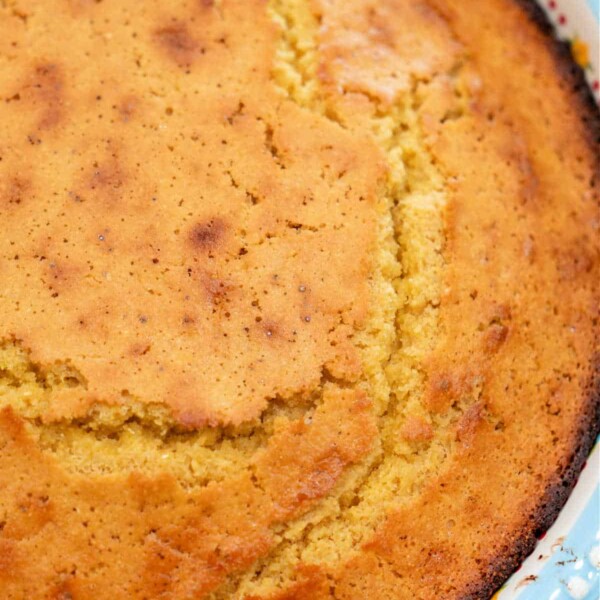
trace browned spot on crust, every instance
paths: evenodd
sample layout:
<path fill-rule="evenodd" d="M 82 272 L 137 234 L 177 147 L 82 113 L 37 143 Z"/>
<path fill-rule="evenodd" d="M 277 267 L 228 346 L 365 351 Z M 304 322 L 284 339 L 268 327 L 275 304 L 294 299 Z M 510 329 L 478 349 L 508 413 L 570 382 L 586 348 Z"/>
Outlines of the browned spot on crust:
<path fill-rule="evenodd" d="M 497 324 L 493 323 L 485 332 L 485 342 L 484 340 L 485 350 L 489 353 L 493 353 L 497 351 L 507 338 L 510 329 L 504 325 Z"/>
<path fill-rule="evenodd" d="M 132 356 L 136 357 L 140 357 L 146 355 L 151 349 L 151 342 L 139 342 L 134 344 L 130 347 L 129 352 Z"/>
<path fill-rule="evenodd" d="M 510 142 L 504 153 L 507 161 L 516 167 L 516 172 L 520 175 L 519 184 L 519 188 L 520 198 L 523 205 L 534 205 L 535 199 L 539 190 L 539 181 L 532 163 L 529 158 L 530 152 L 522 138 L 517 135 Z"/>
<path fill-rule="evenodd" d="M 527 261 L 531 264 L 535 263 L 536 255 L 536 247 L 534 238 L 529 235 L 524 239 L 522 247 L 523 255 Z"/>
<path fill-rule="evenodd" d="M 64 260 L 51 260 L 47 262 L 47 270 L 48 282 L 51 289 L 56 289 L 63 290 L 73 284 L 81 273 L 81 267 L 71 262 Z"/>
<path fill-rule="evenodd" d="M 530 203 L 535 199 L 538 194 L 539 185 L 539 181 L 530 161 L 526 157 L 518 162 L 519 168 L 522 175 L 521 186 L 521 196 L 524 203 Z"/>
<path fill-rule="evenodd" d="M 369 33 L 372 40 L 377 43 L 393 48 L 396 41 L 397 41 L 393 31 L 390 27 L 384 15 L 381 14 L 375 9 L 369 12 L 368 16 L 369 28 Z"/>
<path fill-rule="evenodd" d="M 467 447 L 469 446 L 479 424 L 483 421 L 484 415 L 484 406 L 480 403 L 476 403 L 469 407 L 462 416 L 457 425 L 456 434 L 457 440 Z"/>
<path fill-rule="evenodd" d="M 282 336 L 279 325 L 274 320 L 268 319 L 264 320 L 260 323 L 263 335 L 268 340 L 272 340 Z"/>
<path fill-rule="evenodd" d="M 422 442 L 431 440 L 433 437 L 433 430 L 430 424 L 420 417 L 412 415 L 407 417 L 407 418 L 400 431 L 400 433 L 403 439 L 409 442 Z"/>
<path fill-rule="evenodd" d="M 436 413 L 443 413 L 457 400 L 466 395 L 471 391 L 471 387 L 468 382 L 468 377 L 464 373 L 457 371 L 441 371 L 439 372 L 433 372 L 429 381 L 425 396 L 425 402 L 427 407 L 432 411 Z"/>
<path fill-rule="evenodd" d="M 8 435 L 8 436 L 13 443 L 25 443 L 27 439 L 23 420 L 18 416 L 9 405 L 0 412 L 0 424 L 2 428 Z M 3 442 L 2 438 L 0 438 L 0 448 Z"/>
<path fill-rule="evenodd" d="M 122 122 L 127 123 L 132 119 L 136 111 L 138 104 L 138 99 L 132 96 L 128 96 L 121 101 L 117 107 L 117 110 Z"/>
<path fill-rule="evenodd" d="M 344 469 L 345 462 L 335 453 L 330 456 L 324 457 L 314 465 L 314 469 L 310 474 L 308 478 L 299 485 L 296 495 L 297 502 L 300 504 L 323 496 L 332 489 Z"/>
<path fill-rule="evenodd" d="M 202 285 L 207 298 L 212 305 L 221 305 L 226 302 L 227 302 L 229 295 L 233 289 L 233 285 L 227 280 L 209 276 L 204 276 L 202 279 Z"/>
<path fill-rule="evenodd" d="M 494 304 L 491 311 L 490 320 L 493 321 L 504 321 L 512 319 L 512 314 L 510 306 L 506 304 Z"/>
<path fill-rule="evenodd" d="M 181 67 L 189 67 L 194 61 L 201 50 L 200 46 L 191 34 L 186 24 L 178 21 L 172 24 L 156 29 L 154 33 L 154 37 L 161 49 L 174 61 Z"/>
<path fill-rule="evenodd" d="M 109 329 L 103 324 L 101 315 L 96 307 L 92 307 L 85 313 L 76 315 L 73 320 L 74 329 L 84 332 L 88 335 L 92 335 L 99 339 L 106 339 L 110 334 Z"/>
<path fill-rule="evenodd" d="M 82 182 L 82 189 L 73 192 L 74 199 L 80 202 L 86 200 L 89 194 L 94 198 L 102 202 L 114 203 L 119 199 L 123 188 L 127 180 L 127 175 L 122 163 L 117 152 L 113 151 L 101 161 L 94 162 L 89 169 Z"/>
<path fill-rule="evenodd" d="M 579 277 L 590 273 L 594 267 L 596 258 L 592 256 L 587 246 L 583 241 L 578 240 L 573 242 L 571 248 L 557 251 L 557 256 L 556 260 L 559 277 L 565 281 L 571 281 L 575 280 Z"/>
<path fill-rule="evenodd" d="M 53 600 L 75 600 L 76 596 L 74 594 L 73 588 L 70 580 L 68 581 L 62 582 L 55 587 L 50 593 L 50 598 Z"/>
<path fill-rule="evenodd" d="M 181 410 L 174 415 L 175 419 L 182 429 L 191 431 L 203 428 L 209 426 L 215 426 L 216 422 L 210 419 L 198 410 Z"/>
<path fill-rule="evenodd" d="M 0 537 L 0 581 L 5 578 L 14 577 L 17 560 L 16 559 L 16 542 L 11 539 L 5 539 L 4 537 Z"/>
<path fill-rule="evenodd" d="M 67 0 L 69 5 L 72 16 L 76 17 L 80 17 L 86 15 L 86 13 L 89 13 L 89 10 L 101 4 L 101 0 Z"/>
<path fill-rule="evenodd" d="M 193 316 L 186 314 L 185 314 L 182 319 L 182 323 L 185 328 L 189 328 L 194 326 L 196 324 L 196 320 Z"/>
<path fill-rule="evenodd" d="M 5 532 L 7 536 L 13 539 L 22 539 L 37 534 L 47 524 L 53 520 L 54 516 L 54 505 L 45 493 L 38 493 L 34 494 L 30 492 L 25 497 L 19 498 L 16 502 L 16 509 L 13 517 L 8 523 L 5 528 Z"/>
<path fill-rule="evenodd" d="M 201 223 L 199 223 L 192 228 L 189 235 L 189 240 L 194 249 L 203 252 L 209 252 L 218 248 L 221 244 L 227 228 L 226 223 L 218 217 Z"/>
<path fill-rule="evenodd" d="M 168 473 L 162 473 L 152 478 L 140 473 L 133 472 L 128 476 L 128 481 L 137 509 L 142 511 L 160 506 L 169 501 L 177 486 L 175 478 Z"/>
<path fill-rule="evenodd" d="M 34 68 L 27 90 L 35 103 L 41 107 L 41 115 L 37 124 L 37 128 L 41 130 L 54 128 L 62 119 L 64 114 L 65 91 L 64 76 L 59 66 L 52 63 L 43 63 Z"/>
<path fill-rule="evenodd" d="M 31 180 L 17 174 L 9 177 L 0 185 L 0 206 L 7 205 L 19 205 L 26 200 L 27 196 L 31 193 L 32 184 Z"/>
<path fill-rule="evenodd" d="M 89 185 L 90 189 L 94 190 L 106 188 L 118 189 L 123 185 L 124 179 L 124 175 L 116 159 L 114 162 L 104 164 L 100 166 L 95 166 L 91 174 L 89 181 Z"/>

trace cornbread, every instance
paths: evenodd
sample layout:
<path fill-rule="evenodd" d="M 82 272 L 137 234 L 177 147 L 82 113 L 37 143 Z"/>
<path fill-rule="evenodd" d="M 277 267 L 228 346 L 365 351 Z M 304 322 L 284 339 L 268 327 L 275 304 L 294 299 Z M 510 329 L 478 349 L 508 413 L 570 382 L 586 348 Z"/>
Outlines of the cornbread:
<path fill-rule="evenodd" d="M 521 0 L 121 0 L 1 0 L 0 10 L 0 598 L 8 600 L 227 600 L 388 600 L 489 598 L 531 549 L 565 502 L 599 428 L 600 119 L 579 71 L 531 1 Z"/>

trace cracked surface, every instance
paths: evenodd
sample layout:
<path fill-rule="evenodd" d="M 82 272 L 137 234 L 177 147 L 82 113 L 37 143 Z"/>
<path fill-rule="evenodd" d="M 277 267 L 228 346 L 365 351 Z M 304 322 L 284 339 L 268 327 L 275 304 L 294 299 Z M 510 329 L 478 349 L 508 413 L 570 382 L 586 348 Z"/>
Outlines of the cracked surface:
<path fill-rule="evenodd" d="M 598 119 L 573 91 L 576 80 L 550 41 L 515 0 L 489 0 L 467 7 L 458 0 L 180 0 L 172 3 L 69 0 L 0 1 L 0 309 L 0 582 L 6 598 L 136 598 L 264 600 L 486 598 L 552 516 L 554 488 L 567 489 L 598 426 L 594 373 L 598 326 Z"/>

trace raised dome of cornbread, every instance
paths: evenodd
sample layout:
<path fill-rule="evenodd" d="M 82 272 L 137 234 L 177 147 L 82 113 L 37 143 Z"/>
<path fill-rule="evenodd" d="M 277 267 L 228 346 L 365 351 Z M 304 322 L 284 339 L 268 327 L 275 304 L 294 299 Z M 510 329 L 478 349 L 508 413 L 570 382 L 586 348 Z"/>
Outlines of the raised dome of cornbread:
<path fill-rule="evenodd" d="M 0 4 L 0 432 L 0 587 L 4 598 L 265 600 L 487 598 L 511 571 L 562 506 L 598 429 L 597 335 L 599 289 L 598 116 L 581 89 L 581 78 L 527 3 L 513 0 L 371 0 L 195 0 L 190 2 L 51 0 L 29 3 L 8 0 Z"/>

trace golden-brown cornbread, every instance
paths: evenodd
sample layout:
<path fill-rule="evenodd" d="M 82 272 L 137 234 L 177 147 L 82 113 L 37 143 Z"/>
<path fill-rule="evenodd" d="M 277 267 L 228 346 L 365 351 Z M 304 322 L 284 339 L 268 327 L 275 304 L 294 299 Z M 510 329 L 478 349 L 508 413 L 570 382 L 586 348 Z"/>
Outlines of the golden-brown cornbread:
<path fill-rule="evenodd" d="M 599 120 L 576 69 L 526 0 L 180 0 L 167 3 L 106 0 L 4 1 L 0 3 L 0 527 L 0 599 L 371 600 L 489 598 L 561 508 L 598 430 Z"/>

